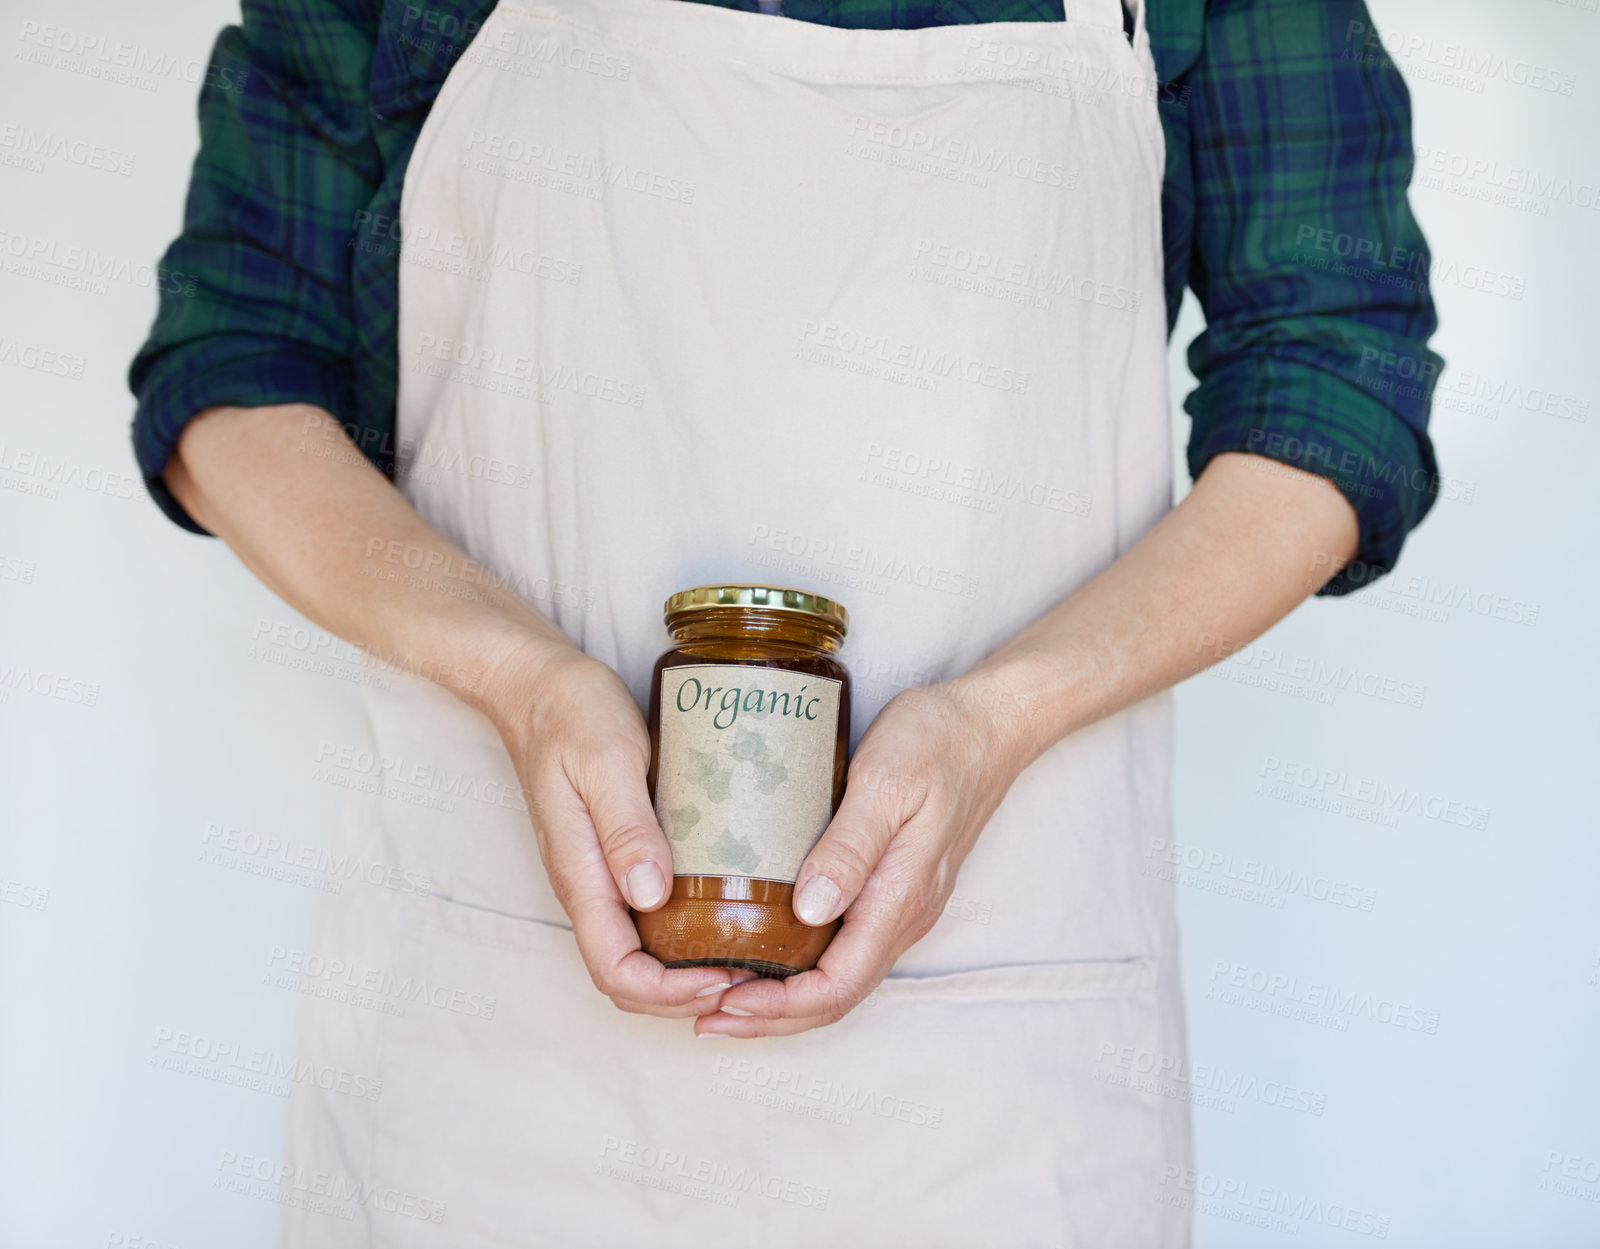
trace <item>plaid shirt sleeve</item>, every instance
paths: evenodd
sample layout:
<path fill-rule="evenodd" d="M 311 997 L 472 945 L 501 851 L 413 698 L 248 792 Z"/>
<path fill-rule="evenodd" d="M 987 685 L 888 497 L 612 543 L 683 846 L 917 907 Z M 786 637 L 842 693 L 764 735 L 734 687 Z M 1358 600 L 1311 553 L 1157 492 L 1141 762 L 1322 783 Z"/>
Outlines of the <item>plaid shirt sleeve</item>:
<path fill-rule="evenodd" d="M 221 404 L 259 405 L 300 401 L 320 405 L 344 420 L 352 405 L 351 347 L 356 313 L 350 290 L 348 241 L 355 212 L 369 201 L 383 171 L 369 123 L 368 74 L 377 32 L 380 0 L 243 0 L 242 25 L 223 29 L 199 100 L 201 144 L 187 197 L 182 233 L 163 256 L 164 268 L 184 281 L 166 282 L 151 333 L 130 366 L 129 383 L 139 400 L 133 427 L 135 457 L 154 498 L 171 518 L 194 532 L 205 532 L 178 504 L 160 479 L 185 424 L 203 409 Z"/>
<path fill-rule="evenodd" d="M 1425 345 L 1437 323 L 1428 283 L 1429 252 L 1405 198 L 1413 166 L 1409 94 L 1389 60 L 1363 54 L 1371 21 L 1361 0 L 1221 0 L 1208 5 L 1198 59 L 1186 77 L 1187 150 L 1192 169 L 1194 222 L 1188 276 L 1208 323 L 1187 354 L 1199 385 L 1184 404 L 1194 421 L 1187 459 L 1195 477 L 1218 452 L 1248 452 L 1327 477 L 1357 510 L 1360 527 L 1359 555 L 1321 591 L 1338 595 L 1369 583 L 1393 566 L 1407 533 L 1429 509 L 1440 485 L 1427 427 L 1433 385 L 1444 362 Z"/>

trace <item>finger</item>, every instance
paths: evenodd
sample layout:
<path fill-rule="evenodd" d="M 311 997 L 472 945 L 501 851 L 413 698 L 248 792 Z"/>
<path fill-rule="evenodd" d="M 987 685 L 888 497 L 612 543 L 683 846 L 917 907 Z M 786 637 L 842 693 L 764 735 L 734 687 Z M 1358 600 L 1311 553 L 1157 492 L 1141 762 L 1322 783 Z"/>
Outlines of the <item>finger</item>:
<path fill-rule="evenodd" d="M 541 852 L 553 887 L 572 924 L 579 950 L 596 986 L 608 996 L 664 1008 L 688 1005 L 700 991 L 733 983 L 731 974 L 716 968 L 666 969 L 659 961 L 642 951 L 638 932 L 599 844 L 585 805 L 561 778 L 552 778 L 543 789 L 547 797 L 538 806 L 538 828 Z"/>
<path fill-rule="evenodd" d="M 731 1017 L 717 1012 L 695 1021 L 694 1032 L 697 1038 L 722 1038 L 747 1039 L 789 1036 L 830 1025 L 838 1020 L 823 1015 L 799 1019 L 768 1019 Z"/>
<path fill-rule="evenodd" d="M 694 1018 L 718 1012 L 720 1007 L 720 989 L 704 997 L 698 996 L 686 1004 L 674 1006 L 665 1006 L 624 997 L 610 999 L 617 1008 L 627 1013 L 645 1015 L 661 1018 Z"/>
<path fill-rule="evenodd" d="M 897 954 L 892 930 L 887 923 L 870 919 L 853 923 L 849 916 L 815 968 L 783 980 L 762 979 L 735 986 L 722 995 L 721 1011 L 737 1018 L 745 1015 L 768 1019 L 822 1017 L 836 1021 L 866 997 L 887 972 Z"/>
<path fill-rule="evenodd" d="M 691 1001 L 682 1005 L 666 1006 L 625 997 L 612 998 L 613 1003 L 620 1009 L 630 1013 L 646 1014 L 666 1018 L 694 1017 L 717 1012 L 720 1008 L 723 994 L 729 986 L 754 977 L 754 973 L 742 970 L 722 969 L 723 975 L 722 980 L 697 991 Z"/>
<path fill-rule="evenodd" d="M 863 889 L 815 968 L 783 980 L 759 979 L 736 985 L 721 996 L 721 1014 L 731 1019 L 836 1021 L 870 995 L 916 936 L 904 921 L 906 891 L 873 877 Z M 718 1019 L 708 1020 L 706 1030 L 727 1031 L 732 1035 L 770 1035 Z"/>
<path fill-rule="evenodd" d="M 840 807 L 802 865 L 796 880 L 793 909 L 802 922 L 815 926 L 825 924 L 840 916 L 857 899 L 907 815 L 891 809 L 876 787 L 859 785 L 847 787 Z"/>
<path fill-rule="evenodd" d="M 567 767 L 569 779 L 587 807 L 602 853 L 621 896 L 637 910 L 650 911 L 664 904 L 670 892 L 674 869 L 671 850 L 650 802 L 646 783 L 647 757 L 625 741 L 614 746 L 585 754 Z"/>
<path fill-rule="evenodd" d="M 755 994 L 731 1001 L 728 993 L 721 994 L 721 1007 L 697 1020 L 694 1029 L 697 1035 L 743 1038 L 788 1036 L 836 1023 L 847 1014 L 870 1001 L 888 968 L 855 982 L 837 977 L 816 978 L 817 969 L 801 975 L 814 977 L 802 985 L 799 975 L 781 983 L 770 981 Z"/>
<path fill-rule="evenodd" d="M 703 998 L 713 998 L 727 990 L 730 980 L 725 970 L 713 967 L 667 969 L 651 955 L 635 948 L 614 962 L 607 962 L 604 951 L 593 961 L 585 954 L 585 962 L 598 989 L 616 1003 L 625 1001 L 654 1012 L 694 1006 Z M 633 926 L 624 908 L 618 909 L 629 928 Z M 580 937 L 580 953 L 584 942 Z"/>

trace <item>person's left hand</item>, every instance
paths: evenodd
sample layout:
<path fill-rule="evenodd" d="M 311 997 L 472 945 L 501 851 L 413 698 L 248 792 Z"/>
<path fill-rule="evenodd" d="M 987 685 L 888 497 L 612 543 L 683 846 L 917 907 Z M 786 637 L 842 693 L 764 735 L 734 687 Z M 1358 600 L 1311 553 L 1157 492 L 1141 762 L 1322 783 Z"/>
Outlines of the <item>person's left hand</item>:
<path fill-rule="evenodd" d="M 883 707 L 851 760 L 842 805 L 801 867 L 796 883 L 795 911 L 807 924 L 825 924 L 843 913 L 843 923 L 815 969 L 781 980 L 756 978 L 726 990 L 719 1011 L 698 1018 L 696 1034 L 749 1037 L 793 1034 L 837 1021 L 872 992 L 903 952 L 931 930 L 953 890 L 959 867 L 1022 768 L 1027 706 L 996 685 L 965 678 L 903 692 Z"/>

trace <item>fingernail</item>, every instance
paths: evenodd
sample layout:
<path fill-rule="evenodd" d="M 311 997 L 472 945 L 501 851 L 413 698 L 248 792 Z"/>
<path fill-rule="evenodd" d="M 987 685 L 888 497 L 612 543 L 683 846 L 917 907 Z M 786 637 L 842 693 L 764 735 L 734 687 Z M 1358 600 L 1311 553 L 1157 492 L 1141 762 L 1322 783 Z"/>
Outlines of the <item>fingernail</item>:
<path fill-rule="evenodd" d="M 699 1039 L 710 1039 L 715 1038 L 726 1039 L 730 1039 L 730 1034 L 718 1032 L 699 1032 L 694 1035 Z"/>
<path fill-rule="evenodd" d="M 694 996 L 698 998 L 709 996 L 732 987 L 730 981 L 724 981 L 708 986 L 697 992 Z"/>
<path fill-rule="evenodd" d="M 720 1008 L 723 1013 L 727 1013 L 731 1015 L 746 1017 L 752 1016 L 753 1012 L 731 1007 L 724 1006 Z"/>
<path fill-rule="evenodd" d="M 647 860 L 637 864 L 627 873 L 626 880 L 627 890 L 633 906 L 641 909 L 653 906 L 660 901 L 664 892 L 664 883 L 661 873 L 654 863 Z"/>
<path fill-rule="evenodd" d="M 814 925 L 822 924 L 831 918 L 841 898 L 839 887 L 830 879 L 825 876 L 818 875 L 811 878 L 801 890 L 796 901 L 796 912 L 803 922 Z"/>

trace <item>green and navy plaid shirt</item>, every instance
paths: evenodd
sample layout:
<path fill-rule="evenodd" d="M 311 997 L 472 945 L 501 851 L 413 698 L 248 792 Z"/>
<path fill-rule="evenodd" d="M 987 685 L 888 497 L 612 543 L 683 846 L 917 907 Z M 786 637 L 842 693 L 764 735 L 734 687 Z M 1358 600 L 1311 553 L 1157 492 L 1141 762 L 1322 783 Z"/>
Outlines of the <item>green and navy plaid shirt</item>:
<path fill-rule="evenodd" d="M 1426 424 L 1440 359 L 1425 346 L 1437 323 L 1428 283 L 1431 259 L 1405 197 L 1413 166 L 1408 89 L 1377 44 L 1363 0 L 1148 0 L 1167 156 L 1162 204 L 1169 334 L 1186 285 L 1195 290 L 1208 325 L 1188 349 L 1198 386 L 1184 402 L 1193 422 L 1187 460 L 1194 475 L 1219 451 L 1250 451 L 1334 480 L 1361 516 L 1359 559 L 1326 588 L 1343 593 L 1387 570 L 1440 487 Z M 222 30 L 200 98 L 201 145 L 188 195 L 183 232 L 166 253 L 158 317 L 128 376 L 139 403 L 132 427 L 137 460 L 155 498 L 176 522 L 201 533 L 160 481 L 185 422 L 209 406 L 313 402 L 334 414 L 373 463 L 393 474 L 399 248 L 371 224 L 396 221 L 404 172 L 416 137 L 445 76 L 494 6 L 493 0 L 244 0 L 242 25 Z M 1062 0 L 784 0 L 784 16 L 851 28 L 906 28 L 991 21 L 1062 20 Z M 757 12 L 759 0 L 705 0 Z"/>

